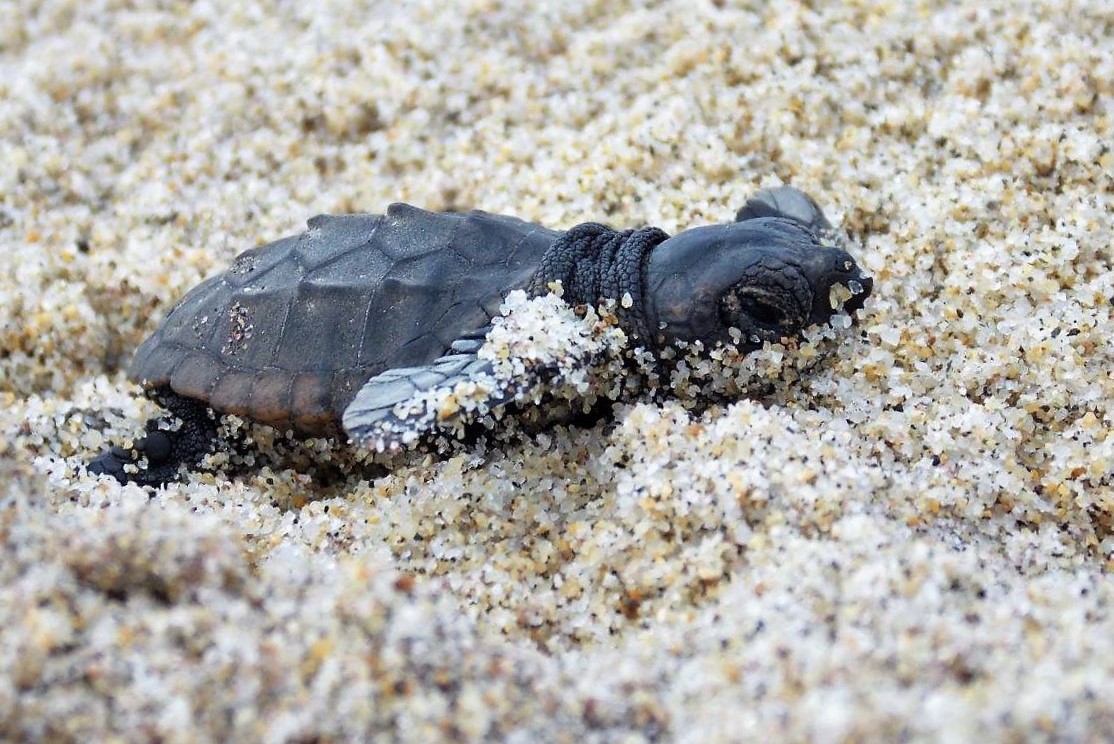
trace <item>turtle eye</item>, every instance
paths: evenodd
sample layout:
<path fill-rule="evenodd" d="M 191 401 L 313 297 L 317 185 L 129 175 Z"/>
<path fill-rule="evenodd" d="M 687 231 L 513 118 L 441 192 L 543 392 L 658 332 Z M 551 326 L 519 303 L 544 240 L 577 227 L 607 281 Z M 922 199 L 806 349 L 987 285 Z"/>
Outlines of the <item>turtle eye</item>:
<path fill-rule="evenodd" d="M 803 316 L 792 296 L 787 293 L 767 290 L 750 285 L 732 288 L 720 300 L 720 318 L 726 327 L 738 329 L 747 335 L 772 340 L 799 329 Z"/>
<path fill-rule="evenodd" d="M 784 313 L 778 308 L 760 299 L 753 297 L 745 296 L 738 299 L 741 311 L 760 324 L 774 326 L 781 326 L 784 320 Z"/>
<path fill-rule="evenodd" d="M 725 294 L 720 303 L 720 315 L 725 325 L 743 330 L 752 330 L 756 326 L 767 328 L 781 327 L 786 319 L 783 310 L 773 302 L 773 298 L 760 296 L 751 292 L 732 290 Z"/>

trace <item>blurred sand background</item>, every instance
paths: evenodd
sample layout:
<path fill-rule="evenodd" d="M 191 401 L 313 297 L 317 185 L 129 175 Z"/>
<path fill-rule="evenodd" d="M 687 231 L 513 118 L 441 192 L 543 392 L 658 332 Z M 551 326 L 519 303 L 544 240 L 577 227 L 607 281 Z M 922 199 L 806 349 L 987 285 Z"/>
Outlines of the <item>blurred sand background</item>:
<path fill-rule="evenodd" d="M 1109 1 L 952 3 L 536 2 L 208 2 L 0 0 L 0 539 L 0 738 L 68 741 L 408 741 L 1097 740 L 1114 738 L 1114 388 L 1112 232 L 1114 209 L 1114 6 Z M 586 220 L 677 229 L 727 219 L 756 188 L 790 182 L 814 195 L 857 243 L 856 255 L 875 278 L 875 294 L 832 360 L 772 395 L 693 415 L 678 405 L 632 404 L 593 429 L 559 428 L 517 445 L 406 463 L 385 477 L 320 485 L 309 472 L 272 463 L 238 476 L 203 474 L 154 494 L 73 473 L 110 440 L 133 434 L 151 409 L 123 379 L 129 354 L 182 293 L 246 248 L 293 232 L 317 212 L 378 211 L 397 199 L 433 209 L 485 208 L 562 228 Z"/>

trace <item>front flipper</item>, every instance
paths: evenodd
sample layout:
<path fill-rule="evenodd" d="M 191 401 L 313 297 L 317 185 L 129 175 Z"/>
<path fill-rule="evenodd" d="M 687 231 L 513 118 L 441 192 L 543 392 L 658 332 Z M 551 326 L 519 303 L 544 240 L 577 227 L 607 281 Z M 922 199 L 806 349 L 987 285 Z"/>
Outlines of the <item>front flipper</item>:
<path fill-rule="evenodd" d="M 831 224 L 815 201 L 809 196 L 800 190 L 790 186 L 783 186 L 773 188 L 763 189 L 754 194 L 737 213 L 736 222 L 763 217 L 782 217 L 794 220 L 819 233 L 828 232 L 833 229 Z"/>
<path fill-rule="evenodd" d="M 525 410 L 523 423 L 544 422 L 564 411 L 591 406 L 598 397 L 616 397 L 614 365 L 627 342 L 613 314 L 600 314 L 593 308 L 582 308 L 580 316 L 554 293 L 530 299 L 519 289 L 506 297 L 501 312 L 491 326 L 480 329 L 453 344 L 448 354 L 423 367 L 390 370 L 370 379 L 347 407 L 342 419 L 345 430 L 356 444 L 379 451 L 399 449 L 440 435 L 458 437 L 475 424 L 491 429 L 509 404 L 546 404 Z"/>
<path fill-rule="evenodd" d="M 511 377 L 498 373 L 495 362 L 478 356 L 483 341 L 466 339 L 453 344 L 449 353 L 424 366 L 389 370 L 368 380 L 345 410 L 342 420 L 344 429 L 356 444 L 378 451 L 388 451 L 411 445 L 438 432 L 449 432 L 490 412 L 498 416 L 505 405 L 545 380 L 547 374 L 540 368 Z"/>

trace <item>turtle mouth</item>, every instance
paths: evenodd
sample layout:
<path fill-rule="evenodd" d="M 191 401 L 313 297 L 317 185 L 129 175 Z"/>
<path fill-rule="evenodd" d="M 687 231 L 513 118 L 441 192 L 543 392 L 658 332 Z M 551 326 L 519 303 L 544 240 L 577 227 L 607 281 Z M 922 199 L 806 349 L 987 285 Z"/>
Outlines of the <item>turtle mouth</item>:
<path fill-rule="evenodd" d="M 720 318 L 726 327 L 738 329 L 752 342 L 774 341 L 800 330 L 807 316 L 806 305 L 802 304 L 792 291 L 776 286 L 758 286 L 743 284 L 731 288 L 722 297 L 719 304 Z"/>
<path fill-rule="evenodd" d="M 846 301 L 843 306 L 845 311 L 849 314 L 852 314 L 864 307 L 867 298 L 871 295 L 873 288 L 873 278 L 860 273 L 857 278 L 852 280 L 848 284 L 849 288 L 853 294 L 852 298 Z"/>

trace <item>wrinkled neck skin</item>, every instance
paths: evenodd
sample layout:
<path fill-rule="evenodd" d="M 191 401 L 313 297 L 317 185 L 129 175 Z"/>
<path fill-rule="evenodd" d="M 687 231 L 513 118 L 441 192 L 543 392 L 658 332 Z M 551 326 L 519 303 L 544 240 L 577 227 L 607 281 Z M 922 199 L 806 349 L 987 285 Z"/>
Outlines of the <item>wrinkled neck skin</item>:
<path fill-rule="evenodd" d="M 614 310 L 624 331 L 635 342 L 652 343 L 652 336 L 646 320 L 644 278 L 646 261 L 654 247 L 670 237 L 658 228 L 649 227 L 634 230 L 618 231 L 596 223 L 583 223 L 572 228 L 557 240 L 547 251 L 529 289 L 531 296 L 549 292 L 549 285 L 557 280 L 561 283 L 564 301 L 573 306 L 584 305 L 595 307 L 609 300 L 616 302 Z"/>

